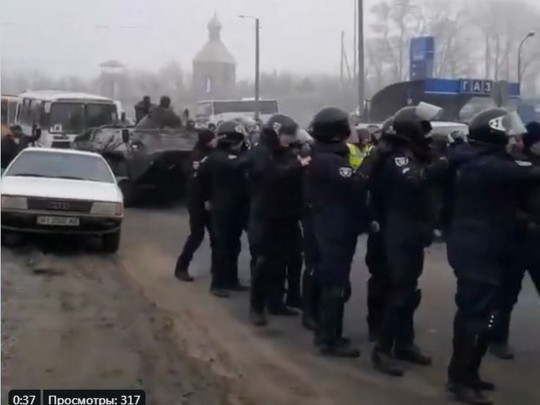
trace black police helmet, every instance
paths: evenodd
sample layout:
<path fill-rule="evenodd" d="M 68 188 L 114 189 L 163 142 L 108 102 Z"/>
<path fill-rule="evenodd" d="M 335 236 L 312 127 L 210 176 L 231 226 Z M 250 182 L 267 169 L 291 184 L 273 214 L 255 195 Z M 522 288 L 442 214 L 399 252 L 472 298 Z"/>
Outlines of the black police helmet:
<path fill-rule="evenodd" d="M 348 113 L 340 108 L 332 107 L 325 108 L 316 114 L 311 124 L 311 134 L 316 141 L 328 143 L 340 142 L 346 139 L 350 136 L 351 130 Z"/>
<path fill-rule="evenodd" d="M 401 109 L 393 116 L 393 128 L 397 137 L 405 139 L 414 143 L 422 144 L 426 142 L 428 134 L 432 131 L 431 121 L 435 119 L 443 111 L 439 107 L 426 103 L 421 102 L 418 106 L 408 106 Z"/>
<path fill-rule="evenodd" d="M 388 118 L 382 123 L 381 128 L 382 136 L 391 135 L 395 134 L 395 131 L 393 126 L 394 122 L 394 117 L 392 116 Z"/>
<path fill-rule="evenodd" d="M 524 134 L 526 129 L 518 114 L 510 111 L 504 108 L 491 108 L 483 111 L 474 116 L 469 124 L 469 139 L 473 141 L 504 146 L 508 143 L 509 137 Z"/>
<path fill-rule="evenodd" d="M 274 132 L 276 136 L 283 135 L 291 135 L 296 136 L 299 127 L 296 121 L 290 117 L 286 115 L 282 114 L 275 114 L 265 123 L 264 128 L 265 130 Z"/>
<path fill-rule="evenodd" d="M 230 121 L 225 121 L 218 125 L 216 132 L 218 138 L 218 142 L 222 144 L 237 144 L 244 141 L 246 136 L 247 132 L 245 128 L 242 124 L 235 120 L 228 120 Z"/>

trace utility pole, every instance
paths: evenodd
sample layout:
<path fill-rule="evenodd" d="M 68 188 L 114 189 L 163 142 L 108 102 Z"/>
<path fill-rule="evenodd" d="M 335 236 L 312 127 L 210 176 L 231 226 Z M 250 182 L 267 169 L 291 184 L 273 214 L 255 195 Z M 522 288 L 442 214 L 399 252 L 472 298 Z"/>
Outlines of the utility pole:
<path fill-rule="evenodd" d="M 353 81 L 357 81 L 357 66 L 358 58 L 357 54 L 358 50 L 357 45 L 358 32 L 357 27 L 357 20 L 358 16 L 357 9 L 357 4 L 356 0 L 354 0 L 354 25 L 353 29 L 354 35 L 353 42 L 354 40 L 353 49 L 354 54 L 353 59 Z"/>
<path fill-rule="evenodd" d="M 340 82 L 342 89 L 344 86 L 344 31 L 342 31 L 341 34 L 341 38 L 340 57 Z"/>
<path fill-rule="evenodd" d="M 258 122 L 260 115 L 260 22 L 259 18 L 255 18 L 256 34 L 256 52 L 255 75 L 255 118 Z"/>
<path fill-rule="evenodd" d="M 359 112 L 361 113 L 364 105 L 365 95 L 365 77 L 364 54 L 364 31 L 363 8 L 363 0 L 358 0 L 357 6 L 357 10 L 358 16 L 357 18 L 358 36 L 358 98 Z"/>
<path fill-rule="evenodd" d="M 535 31 L 530 31 L 523 39 L 520 43 L 518 49 L 518 67 L 517 78 L 520 91 L 523 71 L 522 73 L 522 52 L 523 46 L 528 39 L 533 37 L 537 34 L 536 33 Z"/>
<path fill-rule="evenodd" d="M 247 15 L 239 15 L 240 18 L 246 19 L 250 19 L 255 20 L 255 96 L 254 115 L 256 120 L 259 120 L 260 116 L 260 21 L 258 17 L 251 16 Z"/>

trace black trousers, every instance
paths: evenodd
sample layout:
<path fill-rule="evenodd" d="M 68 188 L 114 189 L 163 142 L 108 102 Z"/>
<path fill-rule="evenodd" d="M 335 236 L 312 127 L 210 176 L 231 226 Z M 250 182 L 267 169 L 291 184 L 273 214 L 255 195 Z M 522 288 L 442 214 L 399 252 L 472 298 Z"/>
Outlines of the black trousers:
<path fill-rule="evenodd" d="M 212 276 L 211 289 L 217 289 L 227 288 L 238 284 L 238 260 L 241 249 L 241 236 L 245 226 L 245 219 L 246 213 L 244 207 L 240 208 L 223 210 L 215 210 L 211 211 L 211 217 L 213 233 L 215 238 L 215 261 Z"/>
<path fill-rule="evenodd" d="M 337 346 L 342 335 L 344 308 L 351 295 L 350 272 L 357 241 L 357 234 L 351 231 L 349 235 L 343 234 L 338 237 L 332 228 L 331 216 L 314 218 L 314 227 L 318 253 L 318 257 L 315 267 L 315 277 L 320 293 L 318 312 L 317 334 L 321 343 L 328 347 Z"/>
<path fill-rule="evenodd" d="M 296 221 L 295 226 L 291 228 L 292 233 L 289 240 L 292 244 L 289 250 L 289 257 L 286 266 L 286 281 L 287 285 L 286 292 L 286 299 L 287 303 L 297 303 L 301 300 L 300 282 L 303 264 L 302 247 L 302 233 L 299 221 Z M 284 284 L 285 280 L 281 283 Z"/>
<path fill-rule="evenodd" d="M 284 282 L 286 278 L 286 269 L 297 242 L 296 232 L 298 228 L 298 223 L 295 219 L 283 218 L 268 220 L 251 217 L 248 228 L 248 232 L 252 253 L 255 257 L 252 269 L 252 276 L 250 302 L 252 310 L 262 312 L 266 306 L 277 306 L 283 304 L 284 288 Z"/>
<path fill-rule="evenodd" d="M 384 315 L 387 292 L 389 291 L 390 285 L 385 249 L 384 248 L 384 238 L 382 232 L 370 233 L 367 240 L 367 250 L 365 259 L 370 275 L 367 286 L 367 308 L 368 310 L 367 321 L 370 332 L 377 334 L 380 329 Z"/>
<path fill-rule="evenodd" d="M 305 268 L 302 277 L 302 297 L 303 313 L 305 317 L 310 317 L 317 321 L 318 313 L 320 297 L 320 286 L 315 276 L 315 266 L 319 259 L 319 253 L 314 229 L 313 218 L 309 212 L 302 218 L 303 247 Z"/>
<path fill-rule="evenodd" d="M 377 348 L 386 351 L 391 351 L 393 347 L 406 348 L 414 344 L 414 314 L 421 301 L 421 292 L 418 288 L 418 281 L 423 269 L 424 257 L 424 249 L 420 246 L 408 246 L 392 242 L 390 238 L 385 239 L 385 248 L 388 266 L 389 281 L 383 318 L 380 327 Z"/>
<path fill-rule="evenodd" d="M 499 309 L 500 305 L 500 284 L 483 280 L 460 276 L 458 269 L 457 274 L 457 285 L 456 302 L 458 309 L 454 321 L 453 353 L 448 370 L 448 377 L 451 382 L 471 385 L 477 380 L 482 360 L 489 344 L 497 336 L 500 323 Z"/>
<path fill-rule="evenodd" d="M 187 270 L 193 258 L 194 254 L 200 246 L 204 238 L 205 229 L 208 231 L 210 239 L 210 244 L 212 252 L 212 260 L 211 269 L 214 265 L 214 256 L 215 240 L 211 225 L 210 213 L 204 209 L 204 206 L 190 205 L 188 208 L 189 215 L 190 233 L 184 245 L 182 252 L 178 258 L 176 265 L 176 271 Z"/>
<path fill-rule="evenodd" d="M 528 271 L 540 295 L 540 254 L 538 250 L 540 245 L 540 234 L 531 232 L 525 232 L 518 241 L 520 249 L 514 264 L 508 267 L 503 274 L 501 282 L 500 301 L 500 324 L 496 335 L 493 340 L 493 343 L 500 344 L 504 344 L 508 343 L 512 311 L 518 300 L 522 287 L 522 283 L 526 272 Z"/>

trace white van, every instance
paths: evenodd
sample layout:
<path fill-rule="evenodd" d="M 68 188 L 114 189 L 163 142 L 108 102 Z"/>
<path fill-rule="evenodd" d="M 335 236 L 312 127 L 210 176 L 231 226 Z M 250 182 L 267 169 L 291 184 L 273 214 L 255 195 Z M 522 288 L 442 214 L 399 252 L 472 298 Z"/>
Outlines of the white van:
<path fill-rule="evenodd" d="M 15 123 L 21 126 L 23 133 L 27 136 L 32 136 L 37 128 L 41 128 L 41 137 L 36 141 L 36 146 L 59 148 L 70 148 L 75 137 L 88 129 L 118 122 L 118 113 L 116 103 L 111 99 L 91 94 L 57 91 L 44 90 L 27 92 L 20 95 L 15 116 Z"/>

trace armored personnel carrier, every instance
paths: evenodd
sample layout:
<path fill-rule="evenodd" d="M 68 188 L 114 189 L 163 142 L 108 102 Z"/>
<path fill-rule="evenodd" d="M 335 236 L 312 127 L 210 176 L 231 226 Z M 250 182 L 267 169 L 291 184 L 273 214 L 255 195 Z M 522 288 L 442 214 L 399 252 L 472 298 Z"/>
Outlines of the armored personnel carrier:
<path fill-rule="evenodd" d="M 176 128 L 165 128 L 129 127 L 117 125 L 109 125 L 89 130 L 75 139 L 74 148 L 100 153 L 109 163 L 123 192 L 125 207 L 135 204 L 144 193 L 158 194 L 158 198 L 173 198 L 183 193 L 190 167 L 189 158 L 197 139 L 197 134 L 194 129 L 182 127 Z"/>

